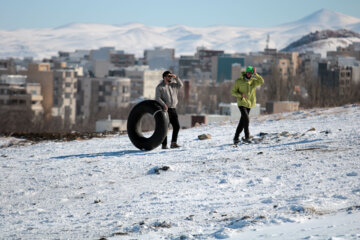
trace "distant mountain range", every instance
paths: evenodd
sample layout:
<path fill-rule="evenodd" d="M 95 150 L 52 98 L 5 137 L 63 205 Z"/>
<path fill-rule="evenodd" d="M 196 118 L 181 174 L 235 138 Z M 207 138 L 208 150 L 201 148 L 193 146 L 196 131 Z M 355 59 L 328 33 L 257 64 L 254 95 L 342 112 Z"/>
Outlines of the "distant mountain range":
<path fill-rule="evenodd" d="M 351 42 L 360 41 L 360 34 L 355 32 L 344 29 L 338 30 L 326 30 L 318 31 L 308 34 L 304 36 L 300 39 L 292 43 L 285 48 L 280 51 L 291 52 L 295 51 L 299 52 L 303 52 L 316 49 L 318 53 L 319 52 L 328 50 L 328 46 L 331 44 L 339 46 L 349 45 Z"/>
<path fill-rule="evenodd" d="M 55 28 L 26 29 L 10 30 L 0 30 L 0 58 L 13 57 L 32 57 L 40 59 L 57 55 L 58 51 L 73 51 L 79 49 L 96 49 L 100 47 L 111 46 L 129 53 L 133 53 L 137 56 L 142 56 L 145 49 L 153 49 L 154 47 L 175 48 L 176 55 L 193 55 L 198 47 L 205 47 L 210 49 L 223 50 L 228 53 L 244 53 L 262 51 L 266 46 L 267 35 L 270 35 L 269 48 L 283 49 L 308 34 L 317 31 L 346 29 L 355 33 L 360 33 L 360 19 L 337 12 L 322 9 L 297 21 L 272 27 L 258 28 L 235 26 L 224 26 L 192 27 L 180 25 L 166 27 L 148 26 L 138 23 L 134 23 L 117 26 L 113 25 L 74 23 Z M 346 36 L 334 38 L 319 39 L 306 46 L 306 50 L 312 50 L 324 54 L 329 50 L 335 50 L 337 46 L 346 46 L 353 42 L 360 42 L 360 37 L 356 35 L 351 37 Z M 317 42 L 322 44 L 313 44 Z"/>

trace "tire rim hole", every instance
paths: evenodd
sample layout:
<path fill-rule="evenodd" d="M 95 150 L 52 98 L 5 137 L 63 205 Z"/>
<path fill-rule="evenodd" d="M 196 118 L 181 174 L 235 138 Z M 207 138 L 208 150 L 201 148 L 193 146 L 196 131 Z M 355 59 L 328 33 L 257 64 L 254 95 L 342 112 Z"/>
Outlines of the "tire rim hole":
<path fill-rule="evenodd" d="M 140 121 L 140 127 L 142 135 L 146 138 L 150 138 L 153 134 L 154 133 L 156 124 L 155 119 L 151 114 L 147 113 L 143 115 Z"/>

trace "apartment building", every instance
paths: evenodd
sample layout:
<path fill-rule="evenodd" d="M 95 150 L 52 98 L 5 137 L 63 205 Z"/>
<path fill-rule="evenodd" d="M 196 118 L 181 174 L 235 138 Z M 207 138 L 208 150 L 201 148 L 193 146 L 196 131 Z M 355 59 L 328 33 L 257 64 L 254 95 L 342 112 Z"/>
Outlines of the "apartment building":
<path fill-rule="evenodd" d="M 9 59 L 3 60 L 0 59 L 0 75 L 7 74 L 7 75 L 16 74 L 16 68 L 15 63 L 13 59 Z"/>
<path fill-rule="evenodd" d="M 78 102 L 77 115 L 83 122 L 87 122 L 99 112 L 122 107 L 127 107 L 130 102 L 130 78 L 118 77 L 106 77 L 102 78 L 83 78 L 79 79 L 78 92 Z"/>
<path fill-rule="evenodd" d="M 43 97 L 42 105 L 43 105 L 45 119 L 50 119 L 52 115 L 53 99 L 53 73 L 50 68 L 50 64 L 48 63 L 31 63 L 28 65 L 28 69 L 26 73 L 27 75 L 27 82 L 30 83 L 36 83 L 40 84 L 41 88 L 41 94 Z"/>
<path fill-rule="evenodd" d="M 66 68 L 65 64 L 59 68 L 55 68 L 53 71 L 53 80 L 54 78 L 53 87 L 53 99 L 52 116 L 61 119 L 65 127 L 70 127 L 76 123 L 76 103 L 78 78 L 75 70 L 70 68 Z"/>
<path fill-rule="evenodd" d="M 123 51 L 118 51 L 115 53 L 111 53 L 110 56 L 110 61 L 115 67 L 120 68 L 124 68 L 129 67 L 135 65 L 135 55 L 133 54 L 125 54 L 125 52 Z"/>
<path fill-rule="evenodd" d="M 201 48 L 197 48 L 197 52 L 195 53 L 195 57 L 200 60 L 200 68 L 202 72 L 212 72 L 212 66 L 213 62 L 212 58 L 224 54 L 224 51 L 220 50 L 210 50 L 203 48 L 199 47 Z"/>
<path fill-rule="evenodd" d="M 22 75 L 2 75 L 0 78 L 0 112 L 4 113 L 4 114 L 8 112 L 27 113 L 31 112 L 34 117 L 41 117 L 44 111 L 42 104 L 43 98 L 41 94 L 41 87 L 39 83 L 26 83 L 26 76 Z"/>
<path fill-rule="evenodd" d="M 170 69 L 173 71 L 175 70 L 176 66 L 175 53 L 175 49 L 169 48 L 156 47 L 156 48 L 149 50 L 145 50 L 144 53 L 144 60 L 145 60 L 144 64 L 148 65 L 151 70 L 158 69 L 166 69 L 166 70 Z"/>
<path fill-rule="evenodd" d="M 165 70 L 152 70 L 147 66 L 136 66 L 130 67 L 125 69 L 125 76 L 131 79 L 131 100 L 135 100 L 142 97 L 149 99 L 155 99 L 155 93 L 156 87 L 162 79 L 162 74 Z"/>
<path fill-rule="evenodd" d="M 276 64 L 275 66 L 278 71 L 280 75 L 281 80 L 288 80 L 288 79 L 290 75 L 290 66 L 291 64 L 289 59 L 281 58 L 276 60 Z"/>
<path fill-rule="evenodd" d="M 200 71 L 200 59 L 198 59 L 193 56 L 180 56 L 179 63 L 179 77 L 183 79 L 189 79 L 193 78 L 196 71 Z"/>
<path fill-rule="evenodd" d="M 91 72 L 90 76 L 93 77 L 100 78 L 105 77 L 109 75 L 109 71 L 112 67 L 113 69 L 113 65 L 110 61 L 111 57 L 111 54 L 116 53 L 116 51 L 114 47 L 104 47 L 96 50 L 92 50 L 91 49 L 89 58 L 90 66 L 89 71 Z"/>
<path fill-rule="evenodd" d="M 328 51 L 327 54 L 327 58 L 334 58 L 338 56 L 347 57 L 353 57 L 357 60 L 360 60 L 360 42 L 356 42 L 356 43 L 351 44 L 347 47 L 337 47 L 336 51 Z"/>

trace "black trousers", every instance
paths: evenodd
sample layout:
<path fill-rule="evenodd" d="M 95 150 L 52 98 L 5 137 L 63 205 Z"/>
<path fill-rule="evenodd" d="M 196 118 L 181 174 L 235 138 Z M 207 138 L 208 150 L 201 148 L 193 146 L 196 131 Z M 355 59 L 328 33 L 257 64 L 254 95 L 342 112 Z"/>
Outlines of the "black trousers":
<path fill-rule="evenodd" d="M 177 141 L 178 134 L 180 129 L 180 126 L 177 113 L 175 108 L 168 108 L 168 112 L 170 124 L 171 124 L 173 129 L 172 138 L 171 142 L 174 143 L 172 142 L 176 143 Z M 167 145 L 167 136 L 162 143 L 162 145 Z"/>
<path fill-rule="evenodd" d="M 239 106 L 239 109 L 241 113 L 241 117 L 236 130 L 235 134 L 234 139 L 239 139 L 240 132 L 241 133 L 244 129 L 245 137 L 245 138 L 249 138 L 250 134 L 249 131 L 249 127 L 250 117 L 249 119 L 250 108 L 242 107 L 244 106 Z"/>

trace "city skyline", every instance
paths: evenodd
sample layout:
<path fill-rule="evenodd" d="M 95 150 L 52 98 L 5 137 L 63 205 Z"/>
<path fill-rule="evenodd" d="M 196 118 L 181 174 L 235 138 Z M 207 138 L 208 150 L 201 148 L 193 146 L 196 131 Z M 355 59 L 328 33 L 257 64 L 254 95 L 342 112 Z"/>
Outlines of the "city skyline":
<path fill-rule="evenodd" d="M 355 0 L 335 1 L 312 1 L 308 0 L 289 3 L 284 0 L 271 1 L 259 0 L 254 3 L 247 1 L 238 1 L 226 0 L 222 1 L 210 0 L 206 1 L 202 0 L 195 1 L 183 0 L 180 5 L 177 1 L 166 1 L 162 0 L 148 1 L 139 0 L 137 1 L 127 1 L 105 0 L 100 2 L 80 0 L 74 1 L 65 0 L 60 2 L 50 2 L 43 0 L 28 1 L 20 0 L 8 1 L 0 0 L 2 8 L 0 16 L 0 29 L 13 30 L 17 29 L 40 28 L 53 28 L 72 23 L 92 23 L 116 25 L 121 25 L 129 23 L 141 23 L 150 26 L 161 26 L 184 25 L 198 27 L 221 25 L 252 27 L 265 27 L 274 26 L 298 20 L 298 19 L 321 9 L 326 9 L 339 12 L 354 17 L 360 18 L 360 2 Z"/>

